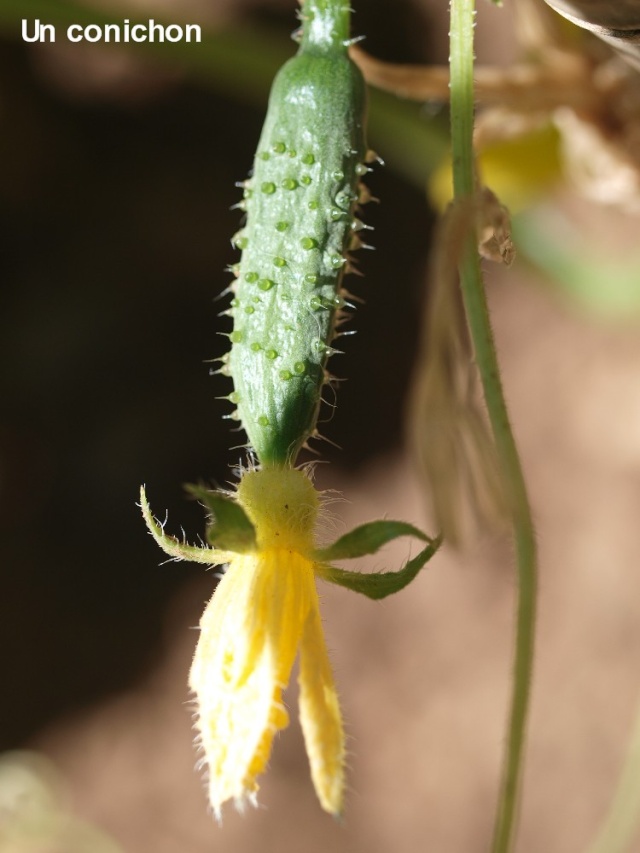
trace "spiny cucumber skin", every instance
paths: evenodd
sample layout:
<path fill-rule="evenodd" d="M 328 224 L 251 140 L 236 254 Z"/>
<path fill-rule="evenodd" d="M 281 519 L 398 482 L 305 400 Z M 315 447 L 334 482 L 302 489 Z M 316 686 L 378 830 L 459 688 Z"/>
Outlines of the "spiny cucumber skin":
<path fill-rule="evenodd" d="M 233 401 L 253 449 L 262 465 L 293 465 L 299 449 L 314 431 L 336 317 L 340 304 L 340 284 L 346 262 L 345 253 L 351 237 L 361 168 L 365 157 L 364 127 L 365 86 L 360 72 L 345 54 L 322 56 L 302 52 L 286 63 L 275 79 L 251 177 L 245 188 L 247 223 L 233 240 L 242 251 L 232 303 L 233 327 L 228 367 L 234 383 Z"/>

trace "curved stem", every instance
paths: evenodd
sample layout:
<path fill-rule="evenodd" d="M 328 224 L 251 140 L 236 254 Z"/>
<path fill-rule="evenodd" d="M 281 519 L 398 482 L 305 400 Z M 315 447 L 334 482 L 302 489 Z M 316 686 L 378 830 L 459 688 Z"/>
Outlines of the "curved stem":
<path fill-rule="evenodd" d="M 509 499 L 517 554 L 518 596 L 512 695 L 508 735 L 492 848 L 493 853 L 507 853 L 513 846 L 522 772 L 534 650 L 537 574 L 535 536 L 522 469 L 506 409 L 478 256 L 476 236 L 472 233 L 468 237 L 460 268 L 462 294 L 494 439 Z M 454 195 L 457 202 L 472 198 L 475 191 L 475 180 L 472 139 L 473 131 L 473 50 L 474 0 L 451 0 L 451 123 L 453 158 Z"/>

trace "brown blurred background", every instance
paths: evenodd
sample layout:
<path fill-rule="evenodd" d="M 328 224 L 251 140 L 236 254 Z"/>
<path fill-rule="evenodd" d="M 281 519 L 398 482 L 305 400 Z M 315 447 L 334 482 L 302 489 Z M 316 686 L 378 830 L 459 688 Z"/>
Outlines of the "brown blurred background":
<path fill-rule="evenodd" d="M 224 352 L 227 325 L 214 298 L 229 282 L 224 267 L 236 259 L 228 241 L 238 225 L 236 182 L 247 176 L 263 113 L 215 90 L 168 62 L 103 49 L 28 48 L 5 28 L 0 51 L 0 371 L 0 672 L 0 750 L 35 748 L 52 759 L 70 793 L 69 810 L 102 829 L 127 853 L 288 851 L 481 853 L 488 845 L 503 741 L 512 635 L 514 573 L 510 542 L 488 535 L 461 554 L 445 552 L 406 594 L 377 605 L 340 590 L 323 590 L 327 631 L 350 734 L 350 793 L 345 826 L 335 825 L 315 804 L 291 692 L 292 726 L 279 740 L 261 790 L 261 809 L 241 817 L 230 809 L 220 830 L 208 815 L 192 749 L 186 677 L 199 614 L 214 585 L 198 566 L 161 562 L 134 505 L 143 481 L 158 512 L 167 506 L 172 530 L 183 526 L 193 540 L 202 528 L 201 510 L 183 497 L 182 484 L 201 480 L 224 484 L 241 455 L 223 401 L 228 382 L 210 374 L 206 361 Z M 542 577 L 538 659 L 521 837 L 522 853 L 585 851 L 610 800 L 634 719 L 639 672 L 640 342 L 637 324 L 607 324 L 582 314 L 520 265 L 491 279 L 491 300 L 509 400 L 527 471 L 539 533 Z M 427 500 L 404 442 L 405 410 L 425 289 L 425 267 L 432 216 L 422 194 L 379 167 L 367 182 L 382 204 L 368 206 L 377 254 L 360 259 L 366 278 L 351 285 L 364 300 L 333 371 L 349 379 L 338 388 L 338 407 L 323 432 L 342 449 L 324 443 L 318 481 L 349 499 L 335 509 L 341 526 L 384 515 L 428 525 Z M 355 31 L 366 33 L 369 52 L 404 63 L 445 60 L 447 23 L 436 2 L 356 2 Z M 181 16 L 210 25 L 266 26 L 286 38 L 294 23 L 291 2 L 196 3 L 181 5 Z M 568 215 L 606 248 L 610 233 L 633 249 L 638 219 L 561 200 Z M 509 16 L 481 6 L 480 57 L 513 52 Z M 139 15 L 172 15 L 171 3 L 138 2 Z M 401 563 L 408 546 L 389 548 L 389 563 Z"/>

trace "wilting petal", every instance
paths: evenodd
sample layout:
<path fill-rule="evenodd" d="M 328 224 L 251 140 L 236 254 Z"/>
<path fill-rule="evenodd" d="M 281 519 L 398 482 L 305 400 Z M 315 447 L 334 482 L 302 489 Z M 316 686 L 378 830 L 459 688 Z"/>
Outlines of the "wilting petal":
<path fill-rule="evenodd" d="M 274 734 L 288 725 L 288 715 L 281 701 L 282 690 L 287 684 L 307 615 L 316 598 L 312 563 L 294 552 L 276 549 L 233 558 L 200 622 L 201 632 L 190 675 L 190 686 L 195 691 L 198 705 L 198 726 L 208 772 L 209 798 L 218 817 L 223 803 L 232 798 L 239 804 L 257 790 L 256 777 L 266 768 Z"/>
<path fill-rule="evenodd" d="M 314 589 L 313 601 L 304 626 L 300 656 L 300 718 L 310 763 L 312 778 L 316 792 L 323 808 L 334 815 L 340 815 L 342 811 L 344 790 L 344 768 L 345 754 L 344 735 L 338 697 L 325 644 L 320 617 L 317 594 Z"/>

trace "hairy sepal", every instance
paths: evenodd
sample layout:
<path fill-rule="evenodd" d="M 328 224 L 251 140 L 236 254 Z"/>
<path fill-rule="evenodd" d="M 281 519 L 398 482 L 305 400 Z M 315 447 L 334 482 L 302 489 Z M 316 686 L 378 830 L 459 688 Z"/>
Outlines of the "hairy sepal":
<path fill-rule="evenodd" d="M 432 539 L 412 525 L 402 522 L 380 520 L 365 524 L 351 531 L 326 548 L 317 550 L 315 554 L 318 574 L 325 580 L 360 593 L 374 600 L 382 599 L 403 589 L 414 579 L 439 548 L 442 540 L 440 536 Z M 399 571 L 389 571 L 367 574 L 342 569 L 330 564 L 327 560 L 347 559 L 376 553 L 382 546 L 399 537 L 407 535 L 413 536 L 427 542 L 427 546 L 414 558 L 410 560 Z"/>

